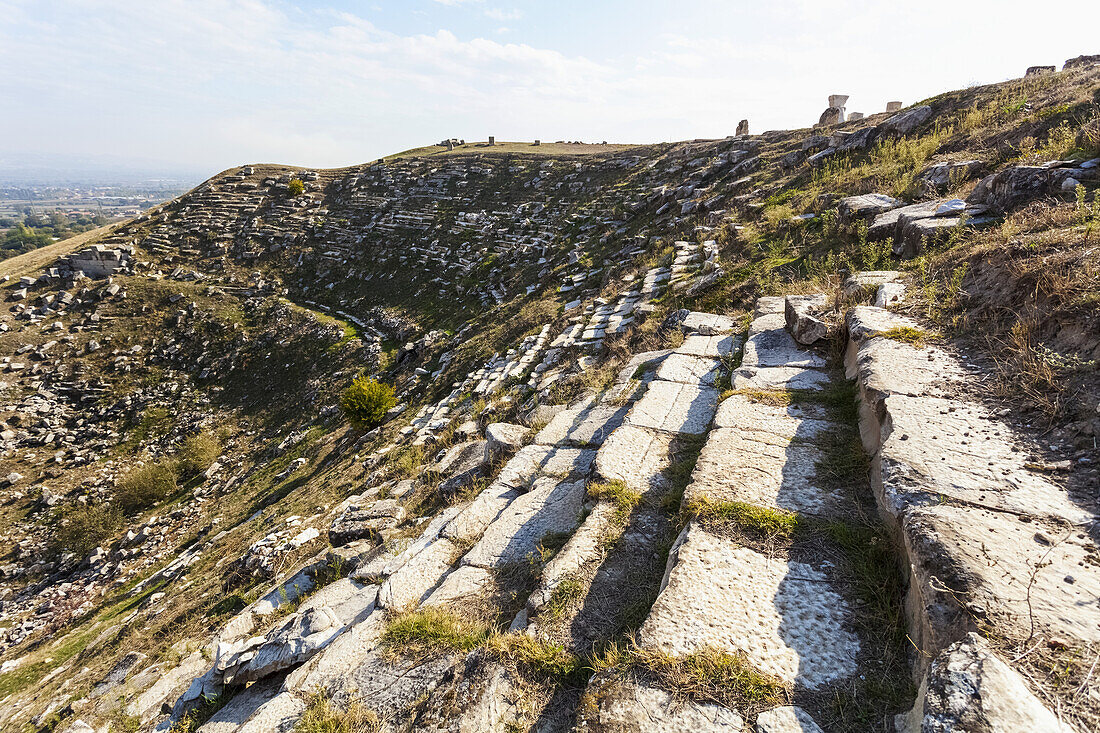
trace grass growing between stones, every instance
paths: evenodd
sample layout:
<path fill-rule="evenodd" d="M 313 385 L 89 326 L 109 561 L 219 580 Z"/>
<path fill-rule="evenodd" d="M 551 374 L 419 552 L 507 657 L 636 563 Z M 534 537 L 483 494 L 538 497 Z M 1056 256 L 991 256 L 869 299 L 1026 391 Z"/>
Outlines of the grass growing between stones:
<path fill-rule="evenodd" d="M 766 546 L 768 551 L 828 558 L 837 568 L 836 575 L 858 605 L 850 621 L 866 644 L 866 663 L 862 665 L 862 675 L 845 686 L 836 688 L 827 696 L 814 695 L 804 705 L 823 709 L 828 717 L 817 719 L 830 730 L 861 731 L 878 728 L 885 716 L 901 711 L 910 704 L 914 693 L 906 662 L 908 644 L 904 614 L 904 587 L 895 550 L 890 539 L 881 528 L 857 519 L 839 520 L 810 516 L 739 502 L 720 502 L 704 500 L 690 502 L 683 510 L 684 519 L 696 519 L 709 529 L 733 537 L 749 546 Z"/>
<path fill-rule="evenodd" d="M 381 640 L 393 651 L 411 655 L 442 651 L 467 652 L 485 643 L 491 631 L 484 624 L 468 620 L 444 608 L 438 607 L 427 607 L 396 615 L 389 622 Z"/>
<path fill-rule="evenodd" d="M 743 655 L 706 648 L 682 657 L 676 657 L 657 650 L 643 649 L 632 643 L 626 644 L 611 644 L 590 661 L 593 672 L 606 675 L 624 675 L 632 673 L 663 689 L 700 703 L 714 703 L 749 714 L 787 702 L 789 691 L 781 681 L 754 668 Z M 597 704 L 593 699 L 588 704 Z"/>
<path fill-rule="evenodd" d="M 608 482 L 592 482 L 587 487 L 587 496 L 591 499 L 608 501 L 616 505 L 616 518 L 620 523 L 625 520 L 642 499 L 642 494 L 628 488 L 624 481 L 618 480 L 613 480 Z"/>
<path fill-rule="evenodd" d="M 306 709 L 293 729 L 294 733 L 375 733 L 383 729 L 377 715 L 358 702 L 351 702 L 344 708 L 339 707 L 330 699 L 318 692 L 310 696 Z"/>
<path fill-rule="evenodd" d="M 192 733 L 200 728 L 215 714 L 232 699 L 232 693 L 213 696 L 203 696 L 197 705 L 179 718 L 170 729 L 170 733 Z"/>
<path fill-rule="evenodd" d="M 697 518 L 706 523 L 731 523 L 741 530 L 757 537 L 791 539 L 805 523 L 799 514 L 759 506 L 743 502 L 725 501 L 715 501 L 703 498 L 690 501 L 682 510 L 685 519 Z"/>

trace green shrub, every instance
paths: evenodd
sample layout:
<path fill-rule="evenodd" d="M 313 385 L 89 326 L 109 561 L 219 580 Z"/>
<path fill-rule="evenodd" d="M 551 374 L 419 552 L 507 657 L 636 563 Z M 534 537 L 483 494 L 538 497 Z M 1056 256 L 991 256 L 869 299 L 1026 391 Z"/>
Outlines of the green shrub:
<path fill-rule="evenodd" d="M 221 453 L 221 445 L 215 436 L 206 432 L 187 437 L 177 454 L 177 465 L 179 476 L 184 479 L 190 478 L 199 474 L 206 470 Z"/>
<path fill-rule="evenodd" d="M 305 189 L 304 183 L 299 179 L 292 179 L 288 185 L 288 192 L 290 195 L 295 197 L 301 195 Z"/>
<path fill-rule="evenodd" d="M 120 508 L 127 514 L 131 514 L 159 503 L 177 490 L 177 465 L 173 462 L 166 461 L 152 464 L 130 471 L 115 489 L 115 498 Z"/>
<path fill-rule="evenodd" d="M 370 429 L 381 423 L 387 411 L 396 405 L 396 400 L 393 388 L 366 377 L 358 377 L 340 396 L 340 404 L 349 421 L 358 429 Z"/>
<path fill-rule="evenodd" d="M 55 536 L 55 542 L 59 550 L 71 552 L 80 557 L 85 557 L 115 534 L 122 525 L 122 514 L 116 506 L 99 504 L 73 508 L 63 515 Z"/>

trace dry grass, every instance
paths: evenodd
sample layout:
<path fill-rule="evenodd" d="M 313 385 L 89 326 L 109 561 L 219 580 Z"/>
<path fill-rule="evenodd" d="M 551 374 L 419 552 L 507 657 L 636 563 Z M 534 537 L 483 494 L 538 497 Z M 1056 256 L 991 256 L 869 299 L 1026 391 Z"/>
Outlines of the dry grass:
<path fill-rule="evenodd" d="M 354 701 L 341 708 L 322 692 L 317 692 L 310 696 L 306 709 L 293 730 L 297 733 L 377 733 L 383 730 L 383 726 L 376 714 L 360 703 Z"/>

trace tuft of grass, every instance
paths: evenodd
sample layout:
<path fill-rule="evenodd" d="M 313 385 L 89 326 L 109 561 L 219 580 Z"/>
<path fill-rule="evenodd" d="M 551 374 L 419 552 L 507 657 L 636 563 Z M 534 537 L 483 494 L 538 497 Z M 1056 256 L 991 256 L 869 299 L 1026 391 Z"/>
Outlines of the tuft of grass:
<path fill-rule="evenodd" d="M 375 733 L 383 729 L 381 722 L 375 713 L 358 702 L 350 702 L 345 708 L 337 707 L 330 698 L 319 691 L 310 696 L 306 709 L 294 728 L 295 733 Z"/>
<path fill-rule="evenodd" d="M 185 440 L 176 457 L 178 475 L 183 479 L 189 479 L 207 470 L 220 454 L 221 446 L 216 436 L 208 432 L 204 432 L 190 436 Z"/>
<path fill-rule="evenodd" d="M 678 658 L 657 650 L 643 649 L 633 645 L 610 644 L 590 662 L 594 672 L 633 672 L 649 677 L 660 687 L 697 702 L 714 703 L 750 713 L 780 704 L 787 698 L 787 688 L 779 679 L 756 670 L 743 654 L 733 654 L 708 647 Z"/>
<path fill-rule="evenodd" d="M 614 503 L 617 509 L 616 515 L 620 522 L 624 520 L 641 500 L 643 496 L 639 492 L 629 489 L 622 480 L 613 480 L 605 483 L 597 482 L 590 483 L 587 487 L 587 494 L 589 498 L 597 500 L 605 500 Z"/>
<path fill-rule="evenodd" d="M 798 514 L 736 501 L 717 501 L 701 498 L 690 502 L 683 508 L 683 517 L 688 518 L 697 518 L 706 522 L 732 522 L 740 529 L 758 537 L 790 539 L 803 524 L 803 520 Z"/>
<path fill-rule="evenodd" d="M 131 471 L 120 481 L 114 492 L 114 498 L 122 510 L 128 514 L 133 514 L 163 501 L 175 492 L 178 487 L 177 479 L 178 471 L 176 462 L 168 460 L 150 464 Z"/>
<path fill-rule="evenodd" d="M 170 728 L 169 733 L 193 733 L 200 728 L 232 698 L 231 693 L 214 696 L 203 696 L 197 706 L 186 713 Z"/>
<path fill-rule="evenodd" d="M 436 607 L 427 607 L 398 614 L 391 618 L 382 636 L 382 641 L 394 651 L 406 654 L 417 654 L 427 652 L 450 651 L 467 652 L 484 644 L 489 636 L 489 629 L 483 624 L 467 620 L 444 608 Z"/>
<path fill-rule="evenodd" d="M 96 548 L 114 536 L 123 525 L 123 517 L 121 512 L 116 506 L 98 504 L 77 507 L 67 510 L 62 514 L 59 526 L 54 537 L 55 549 L 71 552 L 83 559 Z"/>
<path fill-rule="evenodd" d="M 559 619 L 565 614 L 566 610 L 576 602 L 584 591 L 584 583 L 577 577 L 566 577 L 554 588 L 548 601 L 542 612 L 548 619 L 553 620 Z"/>
<path fill-rule="evenodd" d="M 899 326 L 884 331 L 876 332 L 871 336 L 876 337 L 882 337 L 912 345 L 921 349 L 931 336 L 927 332 L 920 329 L 908 326 Z"/>
<path fill-rule="evenodd" d="M 569 684 L 583 685 L 586 680 L 585 673 L 585 666 L 579 657 L 566 651 L 563 646 L 542 641 L 522 633 L 493 634 L 485 643 L 485 649 L 503 661 L 516 665 L 526 675 L 542 681 L 560 685 Z"/>

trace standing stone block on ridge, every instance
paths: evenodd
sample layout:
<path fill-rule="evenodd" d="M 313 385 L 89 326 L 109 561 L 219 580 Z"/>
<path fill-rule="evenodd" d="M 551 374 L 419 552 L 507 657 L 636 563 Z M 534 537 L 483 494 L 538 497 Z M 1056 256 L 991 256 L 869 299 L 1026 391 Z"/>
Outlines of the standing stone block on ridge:
<path fill-rule="evenodd" d="M 895 113 L 901 110 L 903 105 L 901 101 L 887 101 L 885 112 L 888 113 Z"/>
<path fill-rule="evenodd" d="M 755 669 L 812 690 L 846 678 L 858 671 L 859 640 L 848 627 L 849 606 L 825 573 L 805 563 L 764 556 L 735 542 L 709 533 L 696 523 L 690 523 L 670 555 L 667 581 L 639 633 L 639 645 L 681 657 L 708 647 L 731 653 L 743 653 Z"/>
<path fill-rule="evenodd" d="M 801 367 L 824 368 L 827 364 L 823 357 L 811 351 L 802 349 L 787 330 L 784 313 L 781 311 L 760 317 L 753 321 L 744 350 L 743 367 Z"/>
<path fill-rule="evenodd" d="M 749 134 L 749 124 L 747 119 L 743 119 L 738 123 L 736 131 L 736 137 L 744 136 Z"/>

